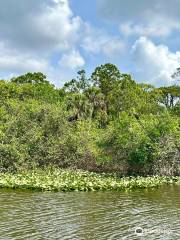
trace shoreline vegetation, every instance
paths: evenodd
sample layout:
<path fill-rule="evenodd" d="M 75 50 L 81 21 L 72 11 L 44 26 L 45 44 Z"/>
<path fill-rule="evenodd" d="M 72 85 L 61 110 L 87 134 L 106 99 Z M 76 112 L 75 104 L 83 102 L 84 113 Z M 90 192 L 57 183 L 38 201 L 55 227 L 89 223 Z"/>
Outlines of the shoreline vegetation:
<path fill-rule="evenodd" d="M 117 174 L 121 176 L 165 176 L 169 177 L 180 176 L 180 86 L 176 85 L 159 87 L 135 81 L 131 75 L 120 71 L 114 64 L 108 63 L 96 67 L 92 74 L 87 77 L 85 70 L 79 71 L 74 79 L 64 83 L 61 87 L 54 86 L 42 72 L 29 73 L 6 80 L 0 80 L 0 168 L 1 186 L 24 187 L 30 188 L 71 190 L 101 189 L 114 189 L 133 188 L 137 186 L 154 186 L 168 180 L 164 178 L 140 178 L 128 180 L 122 180 L 106 178 L 104 174 Z M 70 172 L 70 178 L 66 170 L 59 175 L 59 170 L 52 174 L 54 178 L 48 175 L 50 180 L 45 177 L 46 170 L 32 177 L 33 169 L 45 169 L 50 166 L 59 169 L 80 169 L 87 172 L 87 176 L 83 177 L 84 172 Z M 180 67 L 171 78 L 180 78 Z M 63 181 L 67 182 L 67 186 L 63 185 Z M 103 175 L 96 175 L 92 172 Z M 26 176 L 23 171 L 27 171 Z"/>
<path fill-rule="evenodd" d="M 157 188 L 164 185 L 171 185 L 176 183 L 180 181 L 180 177 L 165 177 L 161 176 L 135 177 L 119 177 L 115 174 L 107 174 L 103 173 L 99 174 L 91 172 L 79 170 L 47 168 L 48 169 L 42 170 L 43 169 L 30 170 L 17 173 L 0 173 L 0 188 L 27 190 L 45 191 L 60 192 L 83 191 L 127 191 L 137 189 L 153 188 Z"/>

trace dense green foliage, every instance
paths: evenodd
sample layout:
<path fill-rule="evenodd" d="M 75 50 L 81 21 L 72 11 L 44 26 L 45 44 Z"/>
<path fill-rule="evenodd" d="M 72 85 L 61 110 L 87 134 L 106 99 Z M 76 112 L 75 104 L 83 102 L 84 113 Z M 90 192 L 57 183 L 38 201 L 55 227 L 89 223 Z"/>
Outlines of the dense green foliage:
<path fill-rule="evenodd" d="M 0 171 L 15 171 L 53 165 L 63 168 L 73 168 L 99 172 L 117 172 L 123 175 L 150 175 L 154 174 L 163 175 L 180 175 L 180 87 L 176 86 L 156 88 L 150 85 L 136 83 L 130 75 L 121 73 L 117 67 L 111 64 L 105 64 L 96 68 L 89 79 L 84 70 L 78 72 L 77 78 L 66 83 L 63 87 L 58 89 L 47 81 L 46 76 L 41 73 L 29 73 L 7 81 L 0 79 Z"/>
<path fill-rule="evenodd" d="M 26 189 L 32 189 L 40 191 L 95 191 L 116 191 L 137 189 L 144 188 L 151 188 L 158 187 L 165 184 L 174 184 L 179 181 L 179 177 L 160 177 L 156 176 L 152 177 L 126 177 L 120 178 L 114 174 L 115 175 L 100 174 L 84 171 L 60 170 L 62 169 L 47 168 L 46 170 L 42 170 L 26 171 L 19 173 L 14 174 L 10 173 L 0 173 L 0 188 Z"/>

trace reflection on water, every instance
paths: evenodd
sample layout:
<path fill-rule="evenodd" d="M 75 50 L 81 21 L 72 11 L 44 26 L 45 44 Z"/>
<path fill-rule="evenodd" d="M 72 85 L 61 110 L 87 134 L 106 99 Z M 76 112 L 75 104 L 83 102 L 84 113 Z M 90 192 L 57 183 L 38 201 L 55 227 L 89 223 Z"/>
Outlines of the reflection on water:
<path fill-rule="evenodd" d="M 76 193 L 43 193 L 20 191 L 0 190 L 0 239 L 4 240 L 9 239 L 17 240 L 22 239 L 58 239 L 63 240 L 67 239 L 80 240 L 92 239 L 103 240 L 126 239 L 130 240 L 139 239 L 157 239 L 180 240 L 180 186 L 169 187 L 169 186 L 154 190 L 140 190 L 133 192 L 108 192 Z"/>

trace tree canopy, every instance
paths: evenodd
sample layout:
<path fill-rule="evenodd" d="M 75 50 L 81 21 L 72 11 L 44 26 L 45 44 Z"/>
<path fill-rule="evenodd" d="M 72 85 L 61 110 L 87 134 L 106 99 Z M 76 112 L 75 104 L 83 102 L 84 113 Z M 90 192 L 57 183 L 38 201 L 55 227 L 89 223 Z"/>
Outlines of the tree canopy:
<path fill-rule="evenodd" d="M 123 73 L 113 64 L 107 63 L 96 68 L 89 78 L 84 70 L 79 71 L 77 77 L 67 82 L 61 88 L 57 88 L 49 82 L 43 73 L 28 73 L 15 77 L 10 80 L 0 80 L 0 169 L 14 171 L 18 169 L 31 168 L 35 165 L 39 166 L 56 165 L 64 168 L 69 167 L 81 168 L 87 170 L 112 172 L 116 171 L 123 175 L 142 174 L 176 175 L 180 173 L 180 86 L 176 85 L 157 88 L 147 84 L 137 83 L 129 74 Z M 178 71 L 173 77 L 179 77 Z"/>

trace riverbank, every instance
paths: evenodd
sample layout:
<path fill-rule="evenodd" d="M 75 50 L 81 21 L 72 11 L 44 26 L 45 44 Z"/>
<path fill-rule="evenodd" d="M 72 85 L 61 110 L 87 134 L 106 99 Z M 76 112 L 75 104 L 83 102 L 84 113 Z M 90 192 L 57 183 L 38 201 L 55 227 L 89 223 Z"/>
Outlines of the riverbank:
<path fill-rule="evenodd" d="M 62 191 L 66 192 L 73 191 L 115 191 L 128 190 L 140 188 L 149 188 L 158 187 L 164 184 L 173 184 L 179 181 L 180 179 L 179 177 L 161 177 L 157 176 L 147 177 L 126 177 L 120 178 L 115 175 L 99 174 L 78 170 L 75 171 L 73 170 L 51 169 L 47 168 L 49 169 L 43 170 L 39 169 L 30 171 L 26 171 L 14 174 L 10 173 L 0 173 L 0 188 L 23 189 L 28 189 L 42 191 Z"/>

